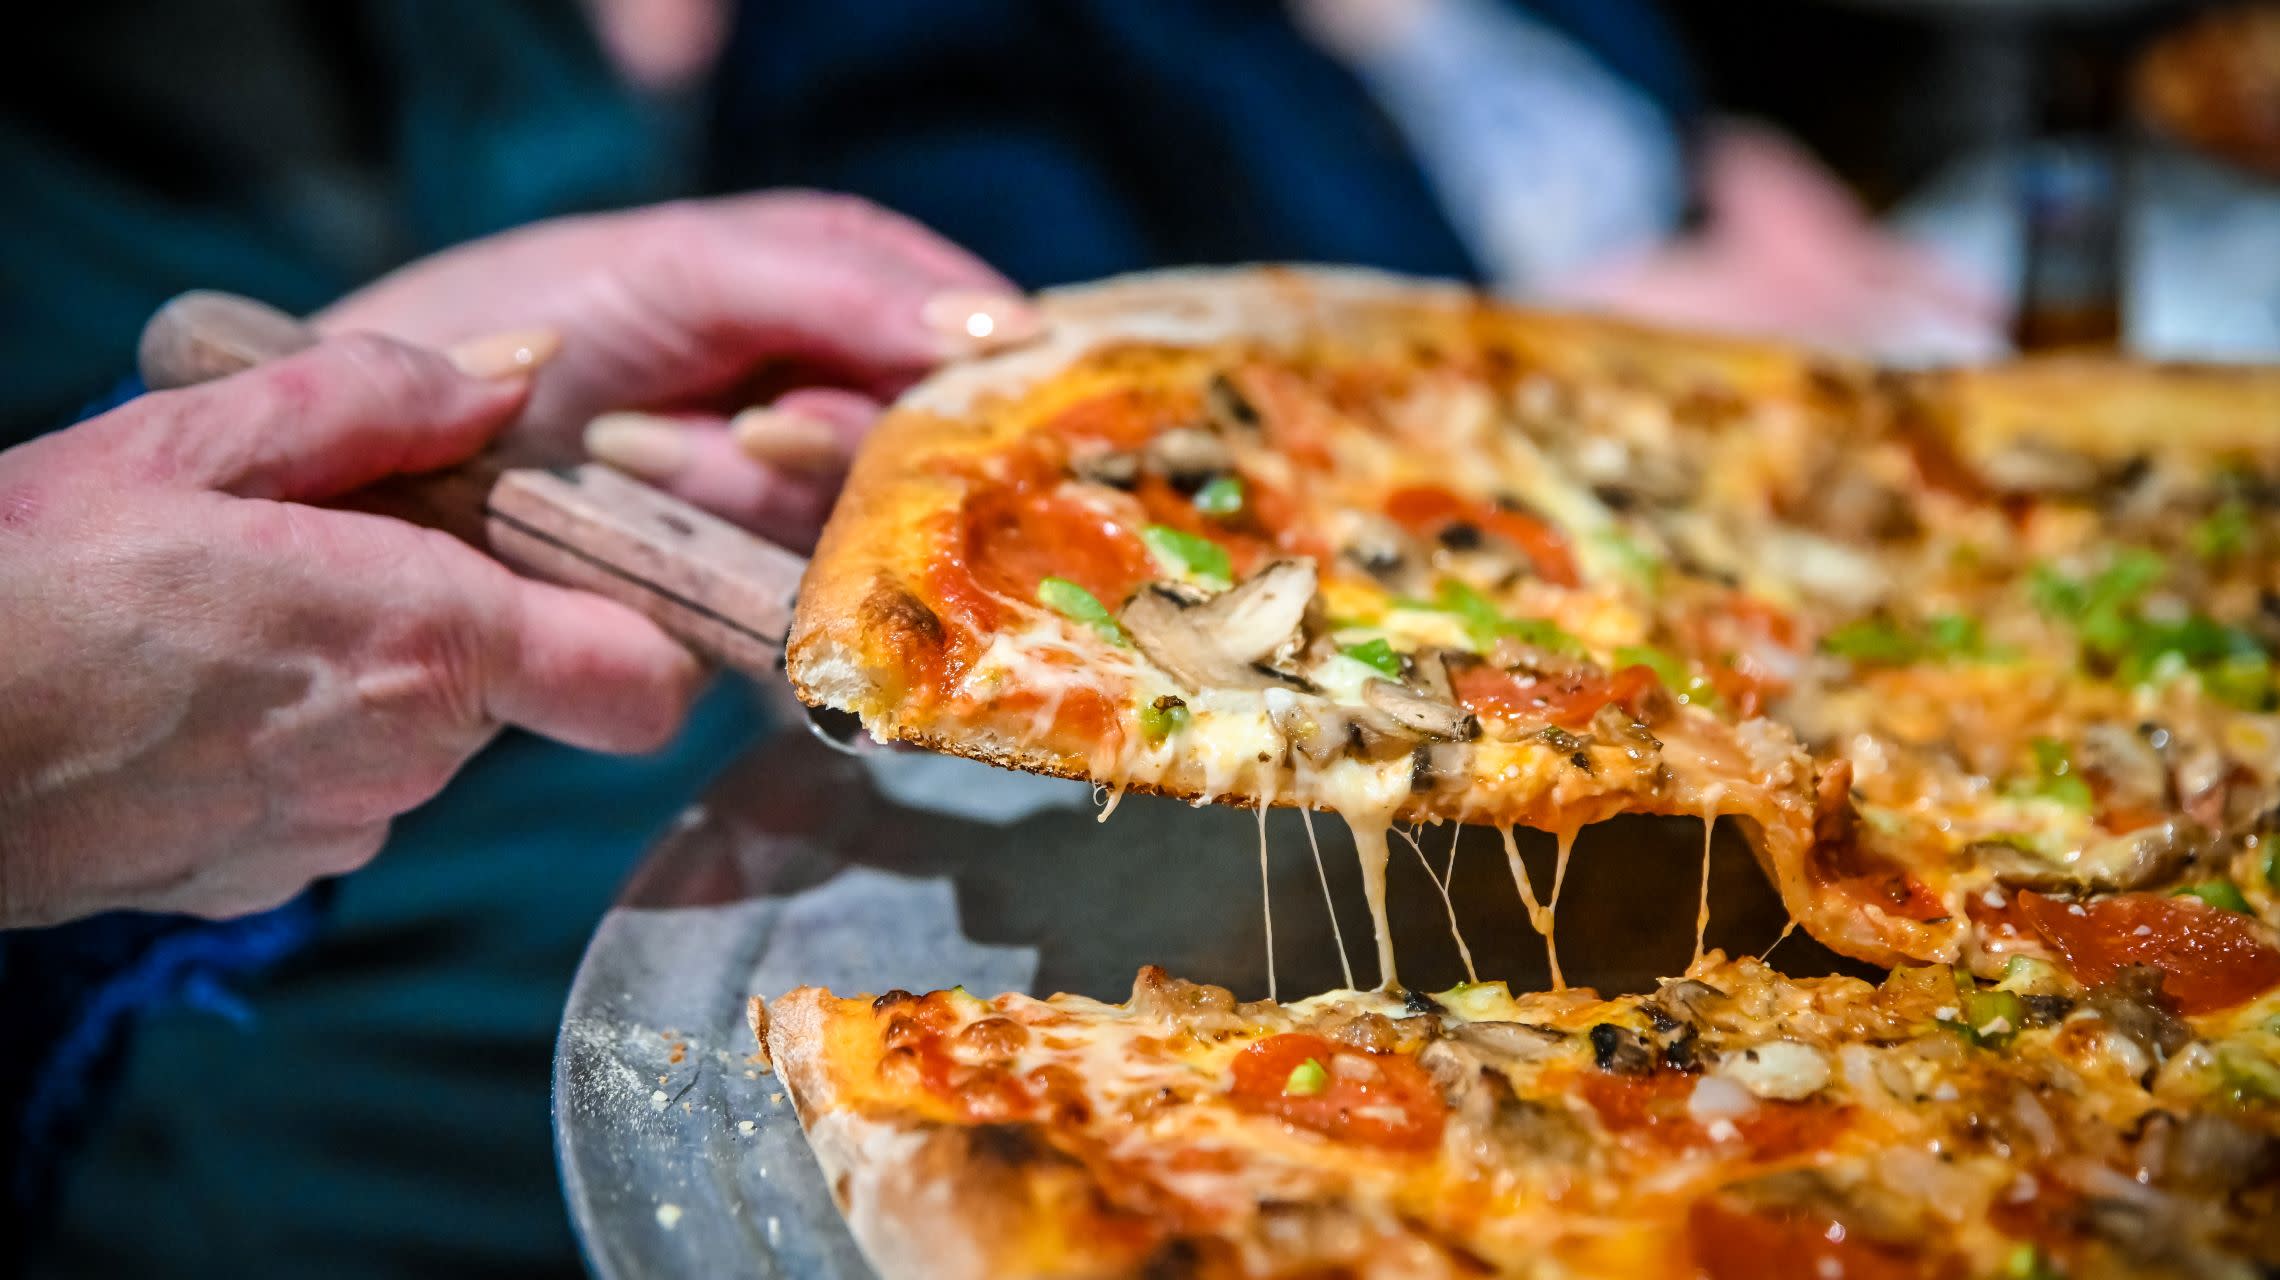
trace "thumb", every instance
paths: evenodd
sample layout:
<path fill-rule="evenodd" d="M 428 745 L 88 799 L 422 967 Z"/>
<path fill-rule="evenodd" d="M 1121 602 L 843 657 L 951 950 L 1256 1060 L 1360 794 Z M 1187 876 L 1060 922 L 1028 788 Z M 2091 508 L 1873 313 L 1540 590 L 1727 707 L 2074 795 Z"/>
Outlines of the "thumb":
<path fill-rule="evenodd" d="M 394 475 L 434 470 L 467 459 L 514 420 L 528 396 L 531 374 L 559 345 L 552 332 L 535 331 L 475 340 L 443 355 L 373 335 L 347 335 L 214 382 L 144 396 L 117 414 L 94 444 L 119 452 L 121 463 L 168 482 L 223 491 L 243 497 L 322 502 Z"/>

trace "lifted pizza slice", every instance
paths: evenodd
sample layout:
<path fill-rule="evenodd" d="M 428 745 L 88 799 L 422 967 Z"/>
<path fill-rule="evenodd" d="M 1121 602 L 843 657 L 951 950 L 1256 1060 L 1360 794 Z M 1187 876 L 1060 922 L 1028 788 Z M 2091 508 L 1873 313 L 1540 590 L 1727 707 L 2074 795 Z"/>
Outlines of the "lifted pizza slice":
<path fill-rule="evenodd" d="M 1382 899 L 1387 827 L 1403 819 L 1548 829 L 1567 839 L 1584 824 L 1637 812 L 1743 818 L 1764 847 L 1801 858 L 1814 821 L 1812 766 L 1785 729 L 1762 715 L 1785 622 L 1730 585 L 1690 573 L 1615 490 L 1545 450 L 1525 419 L 1604 416 L 1718 387 L 1696 413 L 1841 411 L 1814 388 L 1825 375 L 1758 346 L 1663 342 L 1617 326 L 1492 308 L 1469 294 L 1350 273 L 1259 271 L 1145 278 L 1048 297 L 1049 344 L 948 371 L 905 397 L 868 443 L 816 557 L 790 647 L 789 672 L 805 698 L 858 713 L 873 733 L 1012 766 L 1206 801 L 1334 809 L 1353 825 L 1379 930 L 1380 977 L 1394 980 Z M 1559 887 L 1527 884 L 1519 889 L 1542 928 Z"/>

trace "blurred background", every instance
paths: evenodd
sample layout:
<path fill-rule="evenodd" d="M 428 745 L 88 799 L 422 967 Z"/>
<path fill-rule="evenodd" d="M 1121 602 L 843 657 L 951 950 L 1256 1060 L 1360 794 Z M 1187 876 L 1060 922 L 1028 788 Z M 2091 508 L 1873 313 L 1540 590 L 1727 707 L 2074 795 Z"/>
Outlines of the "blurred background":
<path fill-rule="evenodd" d="M 127 376 L 142 320 L 176 291 L 220 287 L 306 313 L 406 261 L 541 218 L 696 194 L 796 185 L 858 192 L 931 224 L 1030 288 L 1167 265 L 1276 259 L 1348 262 L 1475 281 L 1506 294 L 1917 362 L 2083 346 L 2196 358 L 2280 359 L 2280 4 L 2072 0 L 878 0 L 860 5 L 720 0 L 203 0 L 195 5 L 89 0 L 14 17 L 0 102 L 0 444 L 60 426 Z M 592 926 L 659 831 L 772 721 L 747 693 L 724 692 L 665 756 L 620 763 L 511 735 L 399 833 L 379 863 L 328 888 L 312 935 L 225 982 L 174 969 L 59 1058 L 9 1062 L 0 1094 L 27 1107 L 14 1152 L 12 1239 L 48 1274 L 577 1273 L 547 1140 L 545 1081 L 563 996 Z M 19 958 L 0 967 L 11 1017 L 57 980 Z"/>

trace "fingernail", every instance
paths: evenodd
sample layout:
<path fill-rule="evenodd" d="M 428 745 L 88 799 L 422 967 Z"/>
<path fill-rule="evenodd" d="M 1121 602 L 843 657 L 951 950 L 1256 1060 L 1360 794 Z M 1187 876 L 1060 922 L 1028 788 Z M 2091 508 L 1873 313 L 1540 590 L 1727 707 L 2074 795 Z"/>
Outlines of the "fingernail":
<path fill-rule="evenodd" d="M 805 475 L 831 475 L 845 470 L 849 459 L 837 432 L 829 424 L 772 407 L 751 407 L 737 414 L 729 424 L 732 435 L 746 456 L 785 471 Z"/>
<path fill-rule="evenodd" d="M 678 473 L 687 463 L 690 450 L 685 427 L 671 420 L 634 412 L 618 412 L 601 415 L 590 422 L 582 435 L 586 451 L 593 459 L 642 479 L 665 479 Z"/>
<path fill-rule="evenodd" d="M 531 373 L 549 361 L 561 348 L 561 335 L 550 329 L 531 329 L 496 333 L 458 343 L 447 350 L 447 357 L 463 372 L 473 377 L 499 379 Z"/>
<path fill-rule="evenodd" d="M 927 300 L 922 309 L 921 322 L 940 335 L 953 355 L 993 351 L 1033 340 L 1044 330 L 1041 316 L 1031 304 L 1020 297 L 998 293 L 960 290 L 941 293 Z"/>

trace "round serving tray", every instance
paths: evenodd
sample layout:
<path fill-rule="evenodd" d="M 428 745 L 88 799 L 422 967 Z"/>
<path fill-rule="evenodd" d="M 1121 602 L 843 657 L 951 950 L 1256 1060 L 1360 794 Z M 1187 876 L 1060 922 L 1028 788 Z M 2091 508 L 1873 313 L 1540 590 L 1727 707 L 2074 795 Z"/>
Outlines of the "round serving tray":
<path fill-rule="evenodd" d="M 846 993 L 903 989 L 1071 991 L 1119 1000 L 1147 962 L 1254 997 L 1267 992 L 1257 815 L 1130 796 L 1102 823 L 1086 787 L 913 752 L 848 757 L 796 732 L 777 735 L 740 763 L 650 853 L 598 927 L 572 988 L 558 1040 L 554 1081 L 555 1135 L 568 1207 L 594 1273 L 609 1280 L 701 1274 L 840 1278 L 871 1275 L 848 1236 L 778 1082 L 753 1060 L 745 1001 L 812 982 Z M 1612 991 L 1641 989 L 1683 968 L 1690 954 L 1704 830 L 1697 819 L 1633 818 L 1592 826 L 1578 838 L 1559 917 L 1560 957 L 1569 979 Z M 1480 976 L 1540 987 L 1549 979 L 1543 943 L 1526 927 L 1496 833 L 1466 828 L 1457 840 L 1448 895 Z M 1300 815 L 1277 810 L 1266 824 L 1277 975 L 1286 996 L 1342 983 L 1330 913 Z M 1435 876 L 1450 858 L 1451 828 L 1425 830 L 1422 859 L 1397 840 L 1388 890 L 1404 979 L 1433 991 L 1466 979 Z M 1721 826 L 1712 858 L 1712 944 L 1757 953 L 1774 942 L 1786 918 L 1741 841 Z M 1373 982 L 1369 927 L 1349 838 L 1336 817 L 1315 816 L 1330 891 L 1359 982 Z M 1774 953 L 1789 972 L 1825 972 L 1839 961 L 1800 935 Z M 1553 847 L 1546 836 L 1521 836 L 1537 885 L 1549 885 Z"/>

